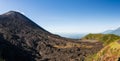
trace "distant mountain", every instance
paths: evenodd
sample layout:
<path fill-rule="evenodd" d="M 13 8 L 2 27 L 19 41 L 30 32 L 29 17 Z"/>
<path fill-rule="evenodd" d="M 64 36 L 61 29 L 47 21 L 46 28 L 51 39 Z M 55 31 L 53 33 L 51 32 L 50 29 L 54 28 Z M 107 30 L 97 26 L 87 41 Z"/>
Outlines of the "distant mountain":
<path fill-rule="evenodd" d="M 108 30 L 102 33 L 105 34 L 112 34 L 119 35 L 120 37 L 120 27 L 114 30 Z"/>
<path fill-rule="evenodd" d="M 71 33 L 73 34 L 69 33 L 58 33 L 59 35 L 67 38 L 79 39 L 85 36 L 87 34 L 79 34 Z"/>
<path fill-rule="evenodd" d="M 115 30 L 114 30 L 111 32 L 109 33 L 112 34 L 119 35 L 120 37 L 120 27 L 118 28 Z"/>
<path fill-rule="evenodd" d="M 104 31 L 103 34 L 108 34 L 112 32 L 114 30 L 106 30 L 108 31 Z"/>
<path fill-rule="evenodd" d="M 4 14 L 0 15 L 0 61 L 3 59 L 3 61 L 84 61 L 86 57 L 99 51 L 102 47 L 102 43 L 98 42 L 94 43 L 84 42 L 80 42 L 76 40 L 78 39 L 73 39 L 62 37 L 58 35 L 53 34 L 47 31 L 41 27 L 36 24 L 28 18 L 22 14 L 18 12 L 12 11 L 10 11 Z"/>

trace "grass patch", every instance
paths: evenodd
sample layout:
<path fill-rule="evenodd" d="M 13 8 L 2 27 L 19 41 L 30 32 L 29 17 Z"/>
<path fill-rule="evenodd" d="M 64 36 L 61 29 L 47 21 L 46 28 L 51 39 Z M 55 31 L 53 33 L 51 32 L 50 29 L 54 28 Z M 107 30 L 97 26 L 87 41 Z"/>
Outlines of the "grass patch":
<path fill-rule="evenodd" d="M 89 34 L 87 35 L 81 39 L 84 40 L 92 40 L 90 41 L 95 40 L 97 40 L 101 42 L 105 45 L 107 45 L 115 41 L 120 39 L 120 36 L 119 36 L 112 34 Z"/>
<path fill-rule="evenodd" d="M 118 61 L 118 59 L 120 56 L 120 44 L 116 41 L 111 43 L 105 47 L 94 56 L 95 57 L 90 60 L 92 61 Z"/>
<path fill-rule="evenodd" d="M 82 48 L 80 47 L 85 48 L 92 48 L 94 46 L 82 45 L 78 43 L 75 43 L 69 42 L 67 43 L 65 44 L 67 45 L 54 45 L 54 47 L 59 48 L 71 48 L 75 47 Z"/>

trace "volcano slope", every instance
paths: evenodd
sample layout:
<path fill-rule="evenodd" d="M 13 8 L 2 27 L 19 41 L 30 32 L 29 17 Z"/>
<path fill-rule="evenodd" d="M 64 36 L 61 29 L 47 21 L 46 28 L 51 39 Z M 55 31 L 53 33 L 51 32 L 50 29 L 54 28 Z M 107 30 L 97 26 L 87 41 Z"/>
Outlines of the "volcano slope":
<path fill-rule="evenodd" d="M 4 14 L 0 15 L 0 60 L 3 61 L 84 61 L 87 56 L 98 52 L 102 47 L 102 43 L 98 42 L 92 42 L 94 43 L 86 42 L 80 42 L 74 39 L 65 38 L 51 33 L 45 30 L 39 26 L 22 14 L 18 12 L 12 11 L 10 11 Z"/>

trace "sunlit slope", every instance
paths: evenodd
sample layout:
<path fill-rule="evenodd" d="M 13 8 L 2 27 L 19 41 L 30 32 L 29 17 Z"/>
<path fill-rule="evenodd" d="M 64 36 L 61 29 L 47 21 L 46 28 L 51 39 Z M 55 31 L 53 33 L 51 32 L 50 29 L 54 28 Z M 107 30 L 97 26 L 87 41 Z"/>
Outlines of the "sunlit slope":
<path fill-rule="evenodd" d="M 116 41 L 111 43 L 105 47 L 100 51 L 95 55 L 97 56 L 94 56 L 92 61 L 119 61 L 120 55 L 120 44 Z"/>
<path fill-rule="evenodd" d="M 88 40 L 89 40 L 89 42 L 95 41 L 100 42 L 102 42 L 104 46 L 105 45 L 110 44 L 111 43 L 119 39 L 120 39 L 120 36 L 119 36 L 112 34 L 89 34 L 82 38 L 83 41 Z"/>
<path fill-rule="evenodd" d="M 89 41 L 96 40 L 98 42 L 102 42 L 104 46 L 104 48 L 103 48 L 97 53 L 93 55 L 89 55 L 88 58 L 87 56 L 85 61 L 120 61 L 119 59 L 120 55 L 120 36 L 119 36 L 112 34 L 89 34 L 87 35 L 82 39 L 85 40 L 91 40 Z"/>

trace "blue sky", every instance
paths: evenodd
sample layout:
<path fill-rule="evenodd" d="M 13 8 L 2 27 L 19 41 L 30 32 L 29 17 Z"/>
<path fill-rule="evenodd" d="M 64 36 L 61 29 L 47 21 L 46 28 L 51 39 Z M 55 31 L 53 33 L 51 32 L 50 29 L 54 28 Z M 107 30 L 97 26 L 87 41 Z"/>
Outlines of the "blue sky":
<path fill-rule="evenodd" d="M 120 27 L 120 0 L 0 0 L 0 14 L 4 13 L 11 10 L 18 11 L 22 13 L 28 17 L 36 23 L 45 29 L 53 33 L 98 33 L 106 30 L 113 29 L 117 29 L 115 28 Z"/>

